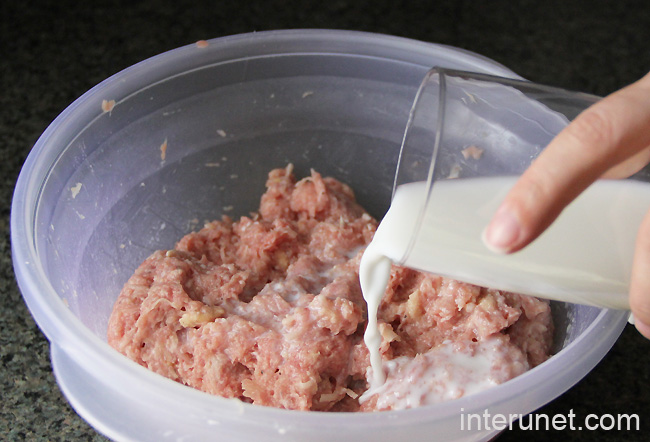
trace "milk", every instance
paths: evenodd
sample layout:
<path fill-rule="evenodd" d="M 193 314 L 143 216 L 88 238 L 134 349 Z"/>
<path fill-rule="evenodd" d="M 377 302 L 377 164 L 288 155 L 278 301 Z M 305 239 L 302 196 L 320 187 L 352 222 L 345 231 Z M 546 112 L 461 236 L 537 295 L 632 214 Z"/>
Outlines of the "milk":
<path fill-rule="evenodd" d="M 456 346 L 452 341 L 446 341 L 428 352 L 414 357 L 402 356 L 385 362 L 384 367 L 389 374 L 389 379 L 381 385 L 374 385 L 360 396 L 359 402 L 363 403 L 371 397 L 378 394 L 375 408 L 397 410 L 411 408 L 443 402 L 486 390 L 504 381 L 509 371 L 494 369 L 510 358 L 512 349 L 504 345 L 504 338 L 492 336 L 475 343 L 473 348 Z"/>
<path fill-rule="evenodd" d="M 557 300 L 618 309 L 629 309 L 628 292 L 636 232 L 650 205 L 650 184 L 627 180 L 598 180 L 565 209 L 554 223 L 537 239 L 521 251 L 508 255 L 493 253 L 481 241 L 482 232 L 517 177 L 493 177 L 437 181 L 426 205 L 427 184 L 419 181 L 397 187 L 391 206 L 361 260 L 360 271 L 361 287 L 368 306 L 368 324 L 365 339 L 371 355 L 371 364 L 374 374 L 373 383 L 380 384 L 384 381 L 379 350 L 381 339 L 376 328 L 376 312 L 386 287 L 391 262 L 483 286 Z"/>

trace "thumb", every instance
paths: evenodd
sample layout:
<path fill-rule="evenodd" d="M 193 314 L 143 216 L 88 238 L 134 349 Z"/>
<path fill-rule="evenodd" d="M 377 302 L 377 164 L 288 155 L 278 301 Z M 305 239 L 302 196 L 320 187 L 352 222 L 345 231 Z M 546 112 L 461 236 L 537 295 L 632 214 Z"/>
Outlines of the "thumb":
<path fill-rule="evenodd" d="M 650 212 L 648 212 L 644 218 L 638 231 L 630 284 L 630 305 L 633 315 L 635 324 L 639 332 L 650 340 Z"/>

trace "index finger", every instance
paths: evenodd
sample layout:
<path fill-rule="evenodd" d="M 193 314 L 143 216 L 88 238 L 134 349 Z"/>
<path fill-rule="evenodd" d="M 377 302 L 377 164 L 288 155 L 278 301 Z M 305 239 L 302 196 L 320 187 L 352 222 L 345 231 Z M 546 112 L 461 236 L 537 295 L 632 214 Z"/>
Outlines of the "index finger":
<path fill-rule="evenodd" d="M 583 112 L 551 141 L 540 155 L 524 173 L 509 192 L 485 230 L 484 238 L 487 245 L 495 250 L 506 253 L 517 251 L 527 245 L 549 226 L 566 206 L 593 182 L 614 166 L 633 160 L 637 161 L 650 151 L 650 73 L 640 80 L 606 97 Z"/>

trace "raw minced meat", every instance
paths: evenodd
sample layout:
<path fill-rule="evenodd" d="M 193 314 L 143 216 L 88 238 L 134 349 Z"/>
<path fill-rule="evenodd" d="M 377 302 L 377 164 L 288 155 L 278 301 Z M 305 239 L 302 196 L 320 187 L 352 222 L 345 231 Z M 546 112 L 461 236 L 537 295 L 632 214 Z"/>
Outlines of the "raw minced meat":
<path fill-rule="evenodd" d="M 235 221 L 226 217 L 182 238 L 173 250 L 155 252 L 143 262 L 123 288 L 109 321 L 108 343 L 138 363 L 162 375 L 205 392 L 256 404 L 299 410 L 360 411 L 359 396 L 368 389 L 369 356 L 363 341 L 367 309 L 359 285 L 358 271 L 360 258 L 378 225 L 356 202 L 351 188 L 332 178 L 324 178 L 313 170 L 310 176 L 296 182 L 291 165 L 270 172 L 258 213 Z M 476 342 L 498 340 L 500 347 L 511 349 L 508 357 L 519 364 L 516 369 L 502 370 L 497 382 L 502 382 L 544 361 L 549 356 L 553 325 L 548 302 L 511 293 L 487 289 L 393 265 L 389 285 L 377 316 L 383 339 L 381 350 L 384 360 L 414 361 L 410 369 L 428 361 L 440 361 L 440 346 L 455 342 L 456 351 L 480 352 Z M 388 409 L 386 402 L 375 398 L 363 403 L 363 410 Z M 425 356 L 435 350 L 439 355 Z"/>

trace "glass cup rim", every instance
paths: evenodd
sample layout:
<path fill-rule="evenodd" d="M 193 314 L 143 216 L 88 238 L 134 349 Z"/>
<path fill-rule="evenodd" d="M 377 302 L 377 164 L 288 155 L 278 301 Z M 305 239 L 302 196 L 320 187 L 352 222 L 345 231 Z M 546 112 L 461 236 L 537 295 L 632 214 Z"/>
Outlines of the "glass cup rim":
<path fill-rule="evenodd" d="M 426 90 L 430 87 L 436 85 L 439 89 L 436 120 L 433 124 L 435 128 L 435 134 L 426 179 L 426 192 L 423 199 L 423 203 L 419 209 L 417 218 L 412 235 L 402 257 L 397 263 L 401 265 L 405 263 L 414 246 L 421 228 L 425 212 L 430 200 L 435 180 L 436 165 L 442 141 L 446 102 L 445 98 L 447 91 L 447 77 L 453 77 L 467 81 L 473 80 L 506 86 L 519 90 L 533 90 L 539 93 L 550 96 L 570 96 L 577 100 L 592 104 L 598 101 L 602 98 L 592 94 L 570 90 L 565 88 L 533 82 L 522 78 L 515 78 L 498 75 L 437 66 L 433 66 L 425 75 L 421 81 L 412 103 L 402 139 L 394 176 L 391 197 L 391 201 L 395 198 L 396 190 L 401 183 L 400 174 L 402 164 L 418 109 Z M 434 84 L 431 79 L 436 76 L 440 79 Z"/>

